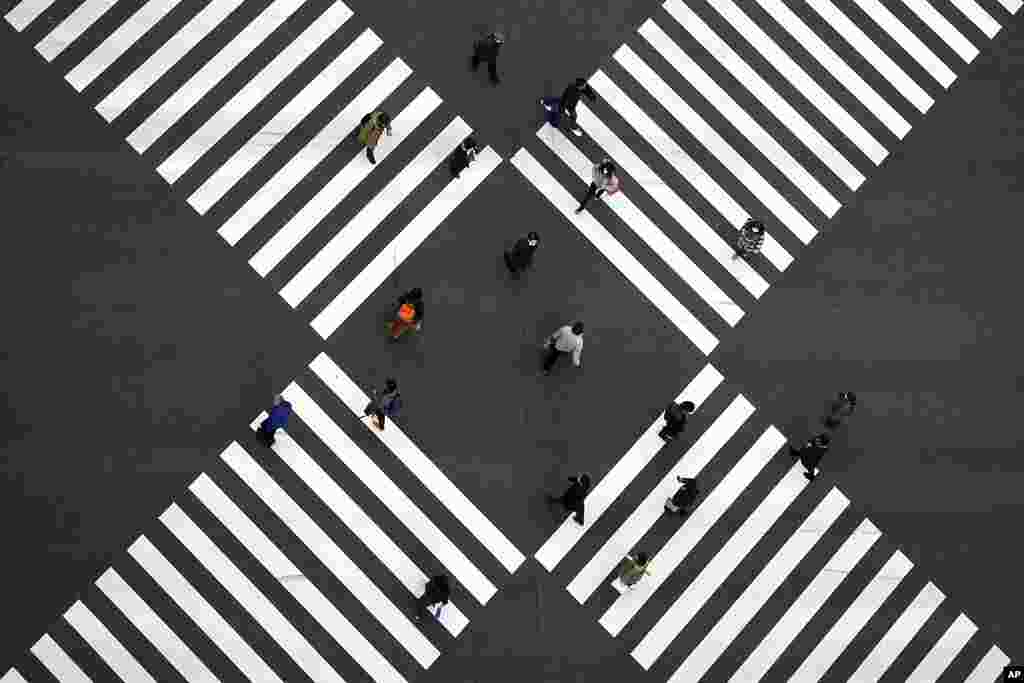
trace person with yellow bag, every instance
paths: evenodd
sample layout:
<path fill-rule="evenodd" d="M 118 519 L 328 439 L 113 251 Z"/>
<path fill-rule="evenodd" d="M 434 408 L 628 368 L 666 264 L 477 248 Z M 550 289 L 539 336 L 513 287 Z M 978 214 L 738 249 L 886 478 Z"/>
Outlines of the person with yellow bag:
<path fill-rule="evenodd" d="M 421 288 L 414 288 L 399 297 L 395 318 L 389 325 L 391 341 L 395 341 L 410 328 L 421 330 L 424 312 L 423 294 Z"/>
<path fill-rule="evenodd" d="M 381 135 L 386 132 L 388 136 L 392 134 L 390 123 L 390 117 L 385 111 L 378 111 L 363 117 L 358 134 L 358 141 L 367 148 L 367 158 L 373 164 L 377 163 L 374 157 L 373 151 L 377 144 Z"/>

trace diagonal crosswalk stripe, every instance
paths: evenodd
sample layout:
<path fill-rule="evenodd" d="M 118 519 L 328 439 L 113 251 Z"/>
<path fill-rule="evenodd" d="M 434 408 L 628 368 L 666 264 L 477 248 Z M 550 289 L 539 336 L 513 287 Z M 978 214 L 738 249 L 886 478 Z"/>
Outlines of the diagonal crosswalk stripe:
<path fill-rule="evenodd" d="M 51 6 L 55 0 L 23 0 L 5 15 L 5 20 L 9 22 L 16 30 L 22 31 Z"/>
<path fill-rule="evenodd" d="M 247 115 L 292 72 L 297 69 L 331 36 L 352 16 L 352 12 L 339 0 L 330 6 L 281 52 L 193 133 L 166 159 L 157 168 L 157 172 L 169 183 L 174 183 Z M 355 69 L 378 45 L 372 32 L 365 32 L 342 53 Z M 268 132 L 274 129 L 264 127 Z"/>
<path fill-rule="evenodd" d="M 879 681 L 884 674 L 946 597 L 929 581 L 906 609 L 882 637 L 871 652 L 861 663 L 851 678 L 857 681 Z"/>
<path fill-rule="evenodd" d="M 1000 24 L 982 7 L 974 0 L 951 0 L 952 4 L 966 17 L 970 20 L 990 39 L 998 33 L 1001 28 Z"/>
<path fill-rule="evenodd" d="M 977 630 L 972 621 L 961 613 L 952 623 L 944 634 L 936 643 L 907 679 L 908 683 L 927 683 L 937 681 Z"/>
<path fill-rule="evenodd" d="M 1010 658 L 997 647 L 993 646 L 986 654 L 978 664 L 966 680 L 965 683 L 990 683 L 995 680 L 1002 674 L 1003 670 L 1010 662 Z"/>
<path fill-rule="evenodd" d="M 12 668 L 0 679 L 0 683 L 27 683 L 24 678 L 17 669 Z"/>
<path fill-rule="evenodd" d="M 853 0 L 856 5 L 877 25 L 881 28 L 930 75 L 941 85 L 946 89 L 950 86 L 956 77 L 952 70 L 937 56 L 885 6 L 878 0 Z"/>
<path fill-rule="evenodd" d="M 926 0 L 901 0 L 908 7 L 967 64 L 971 63 L 979 53 L 978 49 Z"/>
<path fill-rule="evenodd" d="M 154 678 L 149 674 L 120 642 L 83 603 L 77 601 L 64 613 L 64 618 L 112 670 L 126 683 L 136 683 L 155 682 Z"/>
<path fill-rule="evenodd" d="M 30 649 L 43 666 L 61 683 L 90 683 L 90 679 L 86 675 L 79 667 L 67 654 L 48 634 L 44 634 Z"/>
<path fill-rule="evenodd" d="M 818 543 L 848 506 L 849 500 L 834 487 L 769 561 L 728 610 L 705 635 L 702 640 L 670 677 L 669 683 L 680 683 L 700 680 L 740 632 L 753 618 L 811 549 Z"/>
<path fill-rule="evenodd" d="M 114 5 L 117 0 L 87 0 L 80 5 L 35 46 L 38 53 L 48 61 L 52 61 Z"/>

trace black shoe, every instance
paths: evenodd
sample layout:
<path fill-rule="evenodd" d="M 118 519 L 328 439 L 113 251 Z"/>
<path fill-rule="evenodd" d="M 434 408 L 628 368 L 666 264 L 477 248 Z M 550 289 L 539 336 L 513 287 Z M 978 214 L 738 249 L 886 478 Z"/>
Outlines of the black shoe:
<path fill-rule="evenodd" d="M 373 154 L 369 152 L 368 151 L 367 156 L 367 157 L 371 164 L 375 164 L 377 163 Z"/>
<path fill-rule="evenodd" d="M 802 475 L 810 482 L 814 482 L 812 481 L 816 478 L 813 474 L 809 472 L 806 472 Z"/>

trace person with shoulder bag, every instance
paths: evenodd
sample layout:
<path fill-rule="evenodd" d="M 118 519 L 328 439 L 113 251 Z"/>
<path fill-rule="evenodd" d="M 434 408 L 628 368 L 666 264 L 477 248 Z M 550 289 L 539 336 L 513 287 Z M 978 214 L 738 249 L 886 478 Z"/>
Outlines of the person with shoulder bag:
<path fill-rule="evenodd" d="M 619 189 L 619 180 L 615 173 L 617 169 L 614 163 L 607 158 L 594 165 L 592 171 L 592 180 L 585 195 L 580 201 L 580 205 L 574 212 L 581 213 L 592 198 L 600 198 L 604 193 L 615 194 Z"/>
<path fill-rule="evenodd" d="M 359 142 L 367 148 L 367 159 L 373 164 L 377 164 L 373 152 L 378 142 L 381 135 L 385 133 L 390 136 L 392 133 L 390 116 L 385 111 L 378 111 L 363 117 L 358 137 Z"/>
<path fill-rule="evenodd" d="M 387 417 L 394 417 L 399 411 L 402 405 L 401 395 L 398 390 L 397 380 L 389 377 L 385 383 L 384 392 L 373 391 L 373 397 L 364 410 L 364 419 L 369 417 L 371 426 L 378 431 L 383 431 Z"/>

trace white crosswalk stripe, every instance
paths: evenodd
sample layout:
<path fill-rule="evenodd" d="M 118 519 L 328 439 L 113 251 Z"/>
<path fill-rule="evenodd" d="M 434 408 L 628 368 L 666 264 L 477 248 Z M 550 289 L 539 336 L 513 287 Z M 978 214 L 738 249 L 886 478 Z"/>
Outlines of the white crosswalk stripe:
<path fill-rule="evenodd" d="M 878 681 L 945 598 L 942 593 L 930 581 L 918 594 L 914 600 L 894 623 L 855 672 L 853 678 L 859 681 Z"/>
<path fill-rule="evenodd" d="M 88 0 L 79 6 L 66 18 L 35 46 L 38 53 L 48 61 L 52 61 L 57 56 L 115 4 L 117 0 Z"/>
<path fill-rule="evenodd" d="M 61 683 L 89 683 L 90 680 L 81 669 L 67 654 L 48 634 L 44 634 L 30 649 L 43 666 Z"/>
<path fill-rule="evenodd" d="M 150 675 L 88 608 L 80 602 L 76 602 L 64 613 L 64 618 L 118 676 L 125 682 L 155 682 L 154 678 Z"/>

